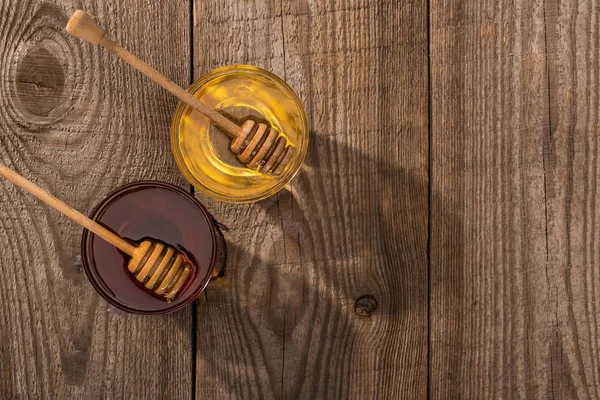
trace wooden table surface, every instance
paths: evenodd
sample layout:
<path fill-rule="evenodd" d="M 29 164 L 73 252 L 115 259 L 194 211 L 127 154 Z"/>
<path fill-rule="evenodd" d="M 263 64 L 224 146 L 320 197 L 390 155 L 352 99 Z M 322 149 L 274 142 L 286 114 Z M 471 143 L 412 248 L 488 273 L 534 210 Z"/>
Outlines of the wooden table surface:
<path fill-rule="evenodd" d="M 195 305 L 159 318 L 129 315 L 111 307 L 93 290 L 84 273 L 80 252 L 81 228 L 2 179 L 0 185 L 0 399 L 42 398 L 185 399 L 193 398 L 410 399 L 585 399 L 600 398 L 600 243 L 595 233 L 600 226 L 599 171 L 600 6 L 593 0 L 159 0 L 0 0 L 0 160 L 85 213 L 116 186 L 141 179 L 160 179 L 188 188 L 171 155 L 168 131 L 177 100 L 112 55 L 68 35 L 63 28 L 75 8 L 87 9 L 124 46 L 183 86 L 216 67 L 238 63 L 258 65 L 284 77 L 305 103 L 312 132 L 307 159 L 294 181 L 276 196 L 252 205 L 229 205 L 195 194 L 227 229 L 228 259 L 224 277 L 212 283 Z"/>

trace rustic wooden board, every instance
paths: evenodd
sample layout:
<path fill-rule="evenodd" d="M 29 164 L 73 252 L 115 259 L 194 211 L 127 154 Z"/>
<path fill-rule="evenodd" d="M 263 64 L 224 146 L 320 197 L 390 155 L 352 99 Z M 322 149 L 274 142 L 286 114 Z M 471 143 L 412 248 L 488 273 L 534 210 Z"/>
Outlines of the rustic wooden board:
<path fill-rule="evenodd" d="M 540 0 L 482 2 L 474 0 L 455 2 L 432 0 L 431 5 L 431 146 L 432 168 L 430 295 L 431 299 L 430 390 L 432 398 L 467 398 L 480 399 L 503 398 L 562 398 L 555 390 L 557 381 L 551 370 L 553 355 L 549 343 L 556 334 L 555 310 L 551 307 L 555 294 L 550 287 L 547 265 L 546 223 L 543 145 L 548 133 L 548 98 L 545 49 L 544 2 Z"/>
<path fill-rule="evenodd" d="M 197 77 L 217 66 L 245 62 L 266 68 L 286 79 L 305 103 L 311 124 L 311 142 L 306 164 L 290 186 L 277 196 L 253 205 L 221 205 L 197 195 L 228 228 L 229 256 L 225 277 L 209 285 L 205 302 L 198 307 L 196 398 L 425 398 L 427 386 L 427 237 L 428 195 L 427 6 L 425 2 L 332 1 L 269 1 L 199 0 L 194 2 L 194 63 Z M 363 295 L 372 295 L 379 306 L 366 317 L 357 315 L 354 302 Z M 367 314 L 368 297 L 362 310 Z"/>
<path fill-rule="evenodd" d="M 592 0 L 441 1 L 424 2 L 359 0 L 296 0 L 155 2 L 90 1 L 76 3 L 96 16 L 121 43 L 183 85 L 217 66 L 247 62 L 271 70 L 287 80 L 305 103 L 311 124 L 311 142 L 306 164 L 292 183 L 277 196 L 253 205 L 226 205 L 197 195 L 227 228 L 228 262 L 224 277 L 212 283 L 198 305 L 169 316 L 145 318 L 119 313 L 96 295 L 84 274 L 79 252 L 81 229 L 0 179 L 0 287 L 0 398 L 191 398 L 438 398 L 600 398 L 597 259 L 598 124 L 599 45 L 600 11 Z M 0 160 L 85 212 L 115 186 L 142 178 L 162 179 L 187 187 L 171 158 L 168 131 L 176 100 L 113 56 L 68 36 L 63 28 L 74 7 L 69 0 L 0 1 Z M 430 19 L 430 83 L 428 79 L 428 12 Z"/>
<path fill-rule="evenodd" d="M 80 256 L 81 229 L 6 182 L 0 179 L 0 285 L 0 398 L 188 398 L 192 397 L 191 308 L 169 316 L 148 318 L 124 314 L 111 307 L 98 296 L 86 279 Z M 187 186 L 181 178 L 170 153 L 168 136 L 170 120 L 176 101 L 129 67 L 109 54 L 69 36 L 63 28 L 75 8 L 71 1 L 34 1 L 0 1 L 0 160 L 85 213 L 109 191 L 121 184 L 143 178 L 161 179 Z M 127 47 L 184 85 L 188 82 L 190 66 L 189 49 L 189 5 L 184 2 L 160 3 L 141 1 L 126 2 L 76 2 L 101 21 Z"/>
<path fill-rule="evenodd" d="M 552 384 L 557 398 L 600 398 L 600 343 L 598 313 L 600 302 L 598 283 L 600 275 L 600 258 L 597 234 L 600 222 L 598 195 L 599 118 L 599 80 L 600 12 L 596 2 L 580 0 L 557 1 L 553 0 L 546 3 L 546 20 L 548 44 L 548 60 L 550 93 L 550 132 L 545 141 L 548 209 L 548 270 L 551 310 L 557 316 L 550 339 Z"/>

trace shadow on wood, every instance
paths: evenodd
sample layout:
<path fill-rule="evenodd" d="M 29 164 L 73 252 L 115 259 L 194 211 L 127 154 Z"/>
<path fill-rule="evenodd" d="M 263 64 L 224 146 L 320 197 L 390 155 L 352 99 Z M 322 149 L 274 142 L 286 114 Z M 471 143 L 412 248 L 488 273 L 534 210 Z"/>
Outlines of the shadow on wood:
<path fill-rule="evenodd" d="M 427 259 L 420 232 L 428 232 L 422 217 L 429 204 L 415 204 L 410 197 L 428 191 L 427 185 L 412 174 L 385 161 L 368 156 L 341 143 L 313 132 L 305 167 L 299 172 L 290 189 L 259 203 L 268 220 L 281 225 L 282 237 L 273 239 L 274 252 L 266 256 L 251 253 L 229 239 L 227 245 L 230 256 L 225 277 L 208 285 L 204 303 L 199 309 L 198 336 L 208 340 L 200 330 L 227 327 L 227 333 L 211 332 L 211 351 L 197 353 L 198 374 L 210 372 L 212 376 L 203 378 L 231 393 L 243 393 L 245 389 L 237 391 L 230 385 L 256 385 L 253 390 L 261 396 L 283 398 L 314 398 L 324 395 L 335 398 L 375 392 L 381 399 L 390 395 L 389 387 L 397 379 L 410 381 L 413 392 L 403 394 L 412 397 L 421 392 L 426 384 L 415 379 L 427 364 L 428 351 L 427 334 L 428 325 L 427 264 L 419 261 Z M 331 185 L 339 185 L 335 178 L 338 171 L 327 170 L 319 162 L 318 153 L 342 154 L 372 172 L 371 178 L 356 183 L 356 190 L 379 194 L 351 204 L 339 198 L 339 215 L 323 215 L 317 189 L 311 186 L 311 173 L 331 177 Z M 447 265 L 460 266 L 462 254 L 462 224 L 434 193 L 431 200 L 446 220 L 445 224 L 455 228 L 445 245 L 452 247 Z M 461 293 L 461 270 L 445 270 L 446 278 L 431 289 L 445 292 L 448 302 L 459 302 Z M 330 218 L 338 219 L 360 215 L 365 221 L 363 226 L 341 232 L 330 232 L 331 226 L 344 226 L 340 221 L 332 225 Z M 351 249 L 328 248 L 329 233 L 352 237 L 344 242 L 355 244 Z M 211 290 L 228 292 L 233 305 L 211 303 Z M 202 325 L 205 313 L 228 322 L 210 326 Z M 454 344 L 459 327 L 458 321 L 448 321 L 453 326 L 445 339 Z M 416 347 L 420 349 L 418 358 L 406 358 Z M 457 369 L 462 360 L 457 356 L 453 366 Z M 407 195 L 395 197 L 398 188 Z M 256 238 L 260 241 L 274 238 Z"/>

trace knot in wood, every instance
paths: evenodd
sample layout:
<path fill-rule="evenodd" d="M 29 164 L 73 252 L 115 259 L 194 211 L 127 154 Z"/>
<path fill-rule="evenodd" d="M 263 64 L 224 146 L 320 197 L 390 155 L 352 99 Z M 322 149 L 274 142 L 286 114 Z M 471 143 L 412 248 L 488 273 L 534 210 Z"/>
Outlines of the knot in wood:
<path fill-rule="evenodd" d="M 30 48 L 19 62 L 16 73 L 16 93 L 24 110 L 25 111 L 38 116 L 46 116 L 59 105 L 62 97 L 65 84 L 65 73 L 58 57 L 41 44 Z"/>
<path fill-rule="evenodd" d="M 369 317 L 377 308 L 378 304 L 374 296 L 370 295 L 363 295 L 358 297 L 355 303 L 355 313 L 360 316 Z"/>

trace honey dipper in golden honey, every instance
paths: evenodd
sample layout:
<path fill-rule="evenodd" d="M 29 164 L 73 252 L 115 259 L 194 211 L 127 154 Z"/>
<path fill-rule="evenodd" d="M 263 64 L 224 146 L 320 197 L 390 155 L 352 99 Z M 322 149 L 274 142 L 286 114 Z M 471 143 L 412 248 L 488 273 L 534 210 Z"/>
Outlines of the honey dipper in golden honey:
<path fill-rule="evenodd" d="M 129 243 L 119 236 L 79 212 L 26 179 L 2 164 L 0 164 L 0 175 L 33 195 L 39 199 L 116 247 L 131 257 L 128 263 L 128 270 L 146 289 L 169 302 L 176 298 L 180 293 L 185 284 L 192 274 L 192 267 L 186 260 L 182 253 L 169 246 L 154 240 L 145 240 L 137 247 Z"/>
<path fill-rule="evenodd" d="M 241 163 L 252 169 L 257 169 L 263 173 L 272 173 L 277 176 L 284 171 L 294 155 L 294 148 L 288 143 L 287 139 L 275 129 L 264 123 L 248 118 L 241 126 L 204 104 L 188 92 L 117 44 L 108 37 L 103 29 L 87 14 L 83 11 L 77 10 L 72 16 L 67 25 L 66 30 L 71 34 L 94 45 L 100 45 L 106 48 L 173 94 L 181 100 L 208 118 L 233 140 L 230 147 Z"/>

